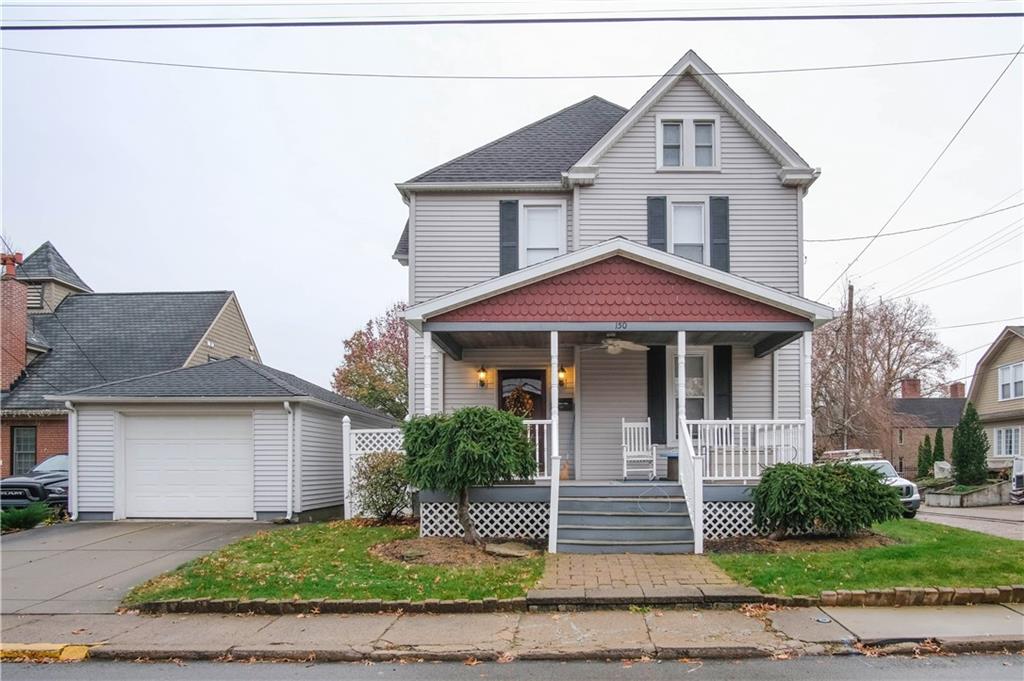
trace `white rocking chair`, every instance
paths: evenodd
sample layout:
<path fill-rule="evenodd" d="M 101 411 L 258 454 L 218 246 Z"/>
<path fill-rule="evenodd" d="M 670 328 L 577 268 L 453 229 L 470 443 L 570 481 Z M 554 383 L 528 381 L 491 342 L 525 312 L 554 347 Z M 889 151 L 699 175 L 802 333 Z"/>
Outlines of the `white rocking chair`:
<path fill-rule="evenodd" d="M 627 479 L 632 474 L 644 474 L 650 481 L 656 477 L 656 446 L 651 444 L 651 423 L 649 418 L 644 422 L 629 422 L 622 418 L 623 466 L 623 480 Z"/>

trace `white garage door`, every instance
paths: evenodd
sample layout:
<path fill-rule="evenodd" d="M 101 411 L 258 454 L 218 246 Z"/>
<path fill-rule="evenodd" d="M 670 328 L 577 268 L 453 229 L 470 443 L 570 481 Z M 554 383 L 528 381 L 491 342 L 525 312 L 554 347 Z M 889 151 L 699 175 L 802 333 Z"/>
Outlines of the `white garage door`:
<path fill-rule="evenodd" d="M 204 415 L 200 416 L 130 416 L 125 419 L 126 516 L 133 517 L 184 518 L 251 518 L 253 514 L 253 462 L 252 417 L 247 415 Z"/>

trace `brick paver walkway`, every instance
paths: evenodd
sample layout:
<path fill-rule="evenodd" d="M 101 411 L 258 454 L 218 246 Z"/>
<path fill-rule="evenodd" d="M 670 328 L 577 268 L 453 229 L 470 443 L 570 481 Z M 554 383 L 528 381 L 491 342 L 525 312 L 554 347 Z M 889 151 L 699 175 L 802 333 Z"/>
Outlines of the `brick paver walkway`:
<path fill-rule="evenodd" d="M 734 581 L 706 557 L 692 554 L 653 555 L 649 554 L 558 554 L 548 554 L 544 573 L 536 588 L 541 589 L 603 588 L 700 586 L 705 585 L 734 585 Z"/>

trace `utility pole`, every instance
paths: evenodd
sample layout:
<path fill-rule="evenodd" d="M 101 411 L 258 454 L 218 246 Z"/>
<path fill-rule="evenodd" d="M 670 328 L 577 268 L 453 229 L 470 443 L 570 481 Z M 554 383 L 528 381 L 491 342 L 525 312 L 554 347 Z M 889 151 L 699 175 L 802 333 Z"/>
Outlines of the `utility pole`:
<path fill-rule="evenodd" d="M 844 379 L 843 420 L 843 449 L 849 449 L 849 425 L 850 411 L 853 335 L 854 286 L 849 282 L 848 288 L 845 354 Z"/>

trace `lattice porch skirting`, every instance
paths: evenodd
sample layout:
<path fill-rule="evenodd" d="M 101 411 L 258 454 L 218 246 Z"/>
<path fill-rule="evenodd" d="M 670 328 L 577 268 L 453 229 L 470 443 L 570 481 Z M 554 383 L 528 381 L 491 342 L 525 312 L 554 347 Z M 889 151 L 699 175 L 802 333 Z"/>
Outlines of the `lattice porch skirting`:
<path fill-rule="evenodd" d="M 718 501 L 704 503 L 704 537 L 709 540 L 726 538 L 738 536 L 751 536 L 761 534 L 755 530 L 753 522 L 754 505 L 750 502 L 742 501 Z"/>
<path fill-rule="evenodd" d="M 549 504 L 541 502 L 479 502 L 470 504 L 470 515 L 474 522 L 480 535 L 484 537 L 519 538 L 542 539 L 548 536 Z M 441 537 L 460 537 L 463 533 L 457 518 L 457 504 L 450 502 L 424 502 L 420 508 L 420 535 L 424 537 L 432 536 Z"/>

